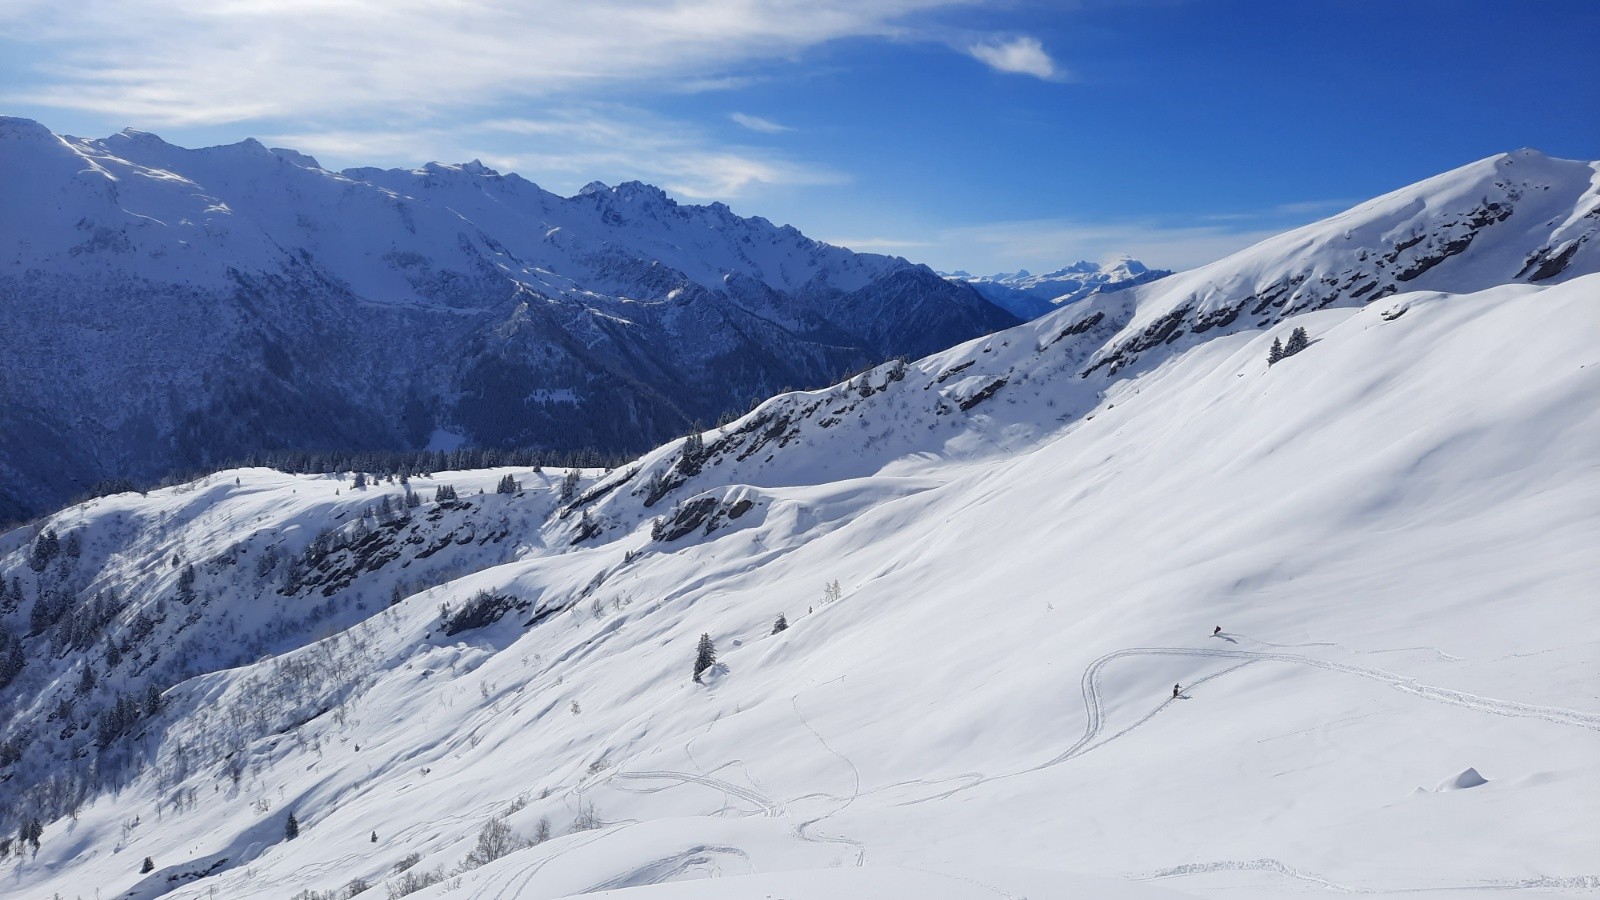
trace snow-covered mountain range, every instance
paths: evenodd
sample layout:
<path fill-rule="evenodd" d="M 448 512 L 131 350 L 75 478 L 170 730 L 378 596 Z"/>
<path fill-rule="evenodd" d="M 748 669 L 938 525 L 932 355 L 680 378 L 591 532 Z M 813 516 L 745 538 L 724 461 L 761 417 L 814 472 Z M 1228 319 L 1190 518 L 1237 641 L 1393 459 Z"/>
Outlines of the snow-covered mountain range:
<path fill-rule="evenodd" d="M 651 185 L 591 185 L 569 198 L 478 164 L 327 171 L 309 156 L 252 141 L 191 151 L 131 130 L 98 141 L 57 135 L 32 120 L 0 117 L 0 379 L 0 430 L 14 438 L 0 445 L 0 522 L 64 499 L 107 477 L 146 477 L 275 448 L 417 448 L 445 430 L 474 445 L 640 450 L 785 388 L 815 386 L 896 355 L 919 356 L 1018 321 L 977 294 L 902 259 L 858 253 L 810 240 L 792 228 L 733 214 L 726 205 L 682 206 Z"/>
<path fill-rule="evenodd" d="M 1123 256 L 1107 265 L 1081 261 L 1049 273 L 1035 275 L 1025 269 L 1012 273 L 978 276 L 962 271 L 945 274 L 946 279 L 971 285 L 992 302 L 1023 319 L 1032 319 L 1095 293 L 1109 293 L 1150 282 L 1171 274 L 1170 270 L 1152 270 L 1137 260 Z"/>
<path fill-rule="evenodd" d="M 1600 696 L 1596 696 L 1600 397 L 1600 166 L 1521 151 L 1467 165 L 1193 271 L 1072 303 L 1030 322 L 909 362 L 889 362 L 825 389 L 781 394 L 727 425 L 666 444 L 615 470 L 411 473 L 402 479 L 229 470 L 174 489 L 93 499 L 0 538 L 0 723 L 0 826 L 11 835 L 0 883 L 17 896 L 183 897 L 696 898 L 1284 897 L 1310 894 L 1591 896 L 1600 883 L 1591 840 L 1600 827 Z M 1307 346 L 1269 364 L 1269 348 L 1303 328 Z M 718 659 L 695 671 L 702 636 Z"/>

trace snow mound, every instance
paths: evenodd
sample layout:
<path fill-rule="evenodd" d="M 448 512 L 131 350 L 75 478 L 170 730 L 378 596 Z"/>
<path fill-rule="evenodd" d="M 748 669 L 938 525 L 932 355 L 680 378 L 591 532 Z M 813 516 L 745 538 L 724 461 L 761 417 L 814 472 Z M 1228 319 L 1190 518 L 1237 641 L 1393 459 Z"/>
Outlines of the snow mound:
<path fill-rule="evenodd" d="M 1440 783 L 1435 792 L 1441 792 L 1470 789 L 1489 783 L 1474 767 L 1469 767 L 1458 774 Z"/>

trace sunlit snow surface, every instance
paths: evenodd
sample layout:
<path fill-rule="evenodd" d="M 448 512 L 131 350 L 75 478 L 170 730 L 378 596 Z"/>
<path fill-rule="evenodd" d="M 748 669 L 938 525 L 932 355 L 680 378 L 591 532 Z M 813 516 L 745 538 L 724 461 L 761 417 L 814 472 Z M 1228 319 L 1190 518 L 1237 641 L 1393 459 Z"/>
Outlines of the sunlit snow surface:
<path fill-rule="evenodd" d="M 908 366 L 886 366 L 830 390 L 781 397 L 705 438 L 709 460 L 653 507 L 643 506 L 650 479 L 670 476 L 680 446 L 662 447 L 626 470 L 585 473 L 586 500 L 554 515 L 557 474 L 514 470 L 522 495 L 494 494 L 505 469 L 414 480 L 424 498 L 448 481 L 471 508 L 441 513 L 438 528 L 475 528 L 473 541 L 363 577 L 328 621 L 285 631 L 288 646 L 366 620 L 291 655 L 197 677 L 174 688 L 150 738 L 158 756 L 145 777 L 46 828 L 38 858 L 7 859 L 0 890 L 19 896 L 159 897 L 172 876 L 226 858 L 209 877 L 177 884 L 167 897 L 284 897 L 364 879 L 384 898 L 397 860 L 418 852 L 420 870 L 455 870 L 496 814 L 528 837 L 548 818 L 554 838 L 417 892 L 416 898 L 1054 897 L 1593 896 L 1600 887 L 1600 559 L 1600 274 L 1463 293 L 1399 293 L 1365 305 L 1304 309 L 1278 324 L 1191 335 L 1131 357 L 1117 377 L 1082 371 L 1197 290 L 1205 269 L 1071 307 Z M 118 546 L 113 578 L 175 579 L 165 558 L 207 559 L 252 535 L 290 547 L 400 487 L 245 469 L 185 488 L 102 499 L 58 514 L 49 525 L 84 532 L 87 560 Z M 252 581 L 250 549 L 238 567 L 202 575 L 199 590 L 218 594 L 201 634 L 249 633 L 291 603 Z M 448 638 L 439 610 L 483 589 L 515 594 L 530 610 Z M 743 512 L 669 542 L 651 539 L 651 523 L 705 497 Z M 341 672 L 320 694 L 297 694 L 272 676 L 297 657 Z M 1268 368 L 1267 347 L 1300 325 L 1311 347 Z M 216 751 L 244 733 L 247 766 L 235 785 Z M 721 664 L 692 682 L 695 642 L 708 632 Z M 394 582 L 446 580 L 382 612 Z M 20 565 L 28 532 L 0 544 L 8 566 Z M 1096 310 L 1105 324 L 1057 339 Z M 303 824 L 297 841 L 282 840 L 288 810 Z M 179 744 L 188 743 L 187 775 L 174 777 Z M 573 546 L 586 513 L 597 534 Z M 600 828 L 571 830 L 591 810 Z M 1233 271 L 1258 272 L 1246 250 Z"/>

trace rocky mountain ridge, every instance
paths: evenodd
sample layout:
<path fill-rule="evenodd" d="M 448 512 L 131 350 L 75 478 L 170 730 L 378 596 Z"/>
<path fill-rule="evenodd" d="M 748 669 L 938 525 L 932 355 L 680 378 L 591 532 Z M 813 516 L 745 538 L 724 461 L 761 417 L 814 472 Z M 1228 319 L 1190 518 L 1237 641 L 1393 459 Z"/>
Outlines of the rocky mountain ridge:
<path fill-rule="evenodd" d="M 649 184 L 592 185 L 566 198 L 477 163 L 329 172 L 307 155 L 252 141 L 191 151 L 131 129 L 99 141 L 58 135 L 34 121 L 0 118 L 0 177 L 8 200 L 0 214 L 0 348 L 6 361 L 0 428 L 19 437 L 0 450 L 0 520 L 37 510 L 112 476 L 143 478 L 277 448 L 397 449 L 466 441 L 474 445 L 639 450 L 784 388 L 816 385 L 892 356 L 918 356 L 1017 321 L 975 293 L 902 259 L 858 253 L 810 240 L 793 228 L 735 215 L 726 205 L 683 206 Z"/>

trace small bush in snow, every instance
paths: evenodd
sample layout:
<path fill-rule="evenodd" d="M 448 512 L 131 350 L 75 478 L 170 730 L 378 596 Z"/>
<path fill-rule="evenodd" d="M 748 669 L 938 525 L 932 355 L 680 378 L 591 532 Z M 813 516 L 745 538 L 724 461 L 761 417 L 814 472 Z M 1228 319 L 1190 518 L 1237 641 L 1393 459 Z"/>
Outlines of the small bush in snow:
<path fill-rule="evenodd" d="M 411 869 L 387 883 L 387 895 L 390 900 L 395 900 L 445 881 L 447 876 L 441 866 L 432 870 L 421 870 Z"/>
<path fill-rule="evenodd" d="M 477 843 L 464 859 L 461 865 L 462 870 L 474 869 L 507 855 L 527 845 L 520 835 L 501 817 L 494 817 L 487 821 L 479 833 Z"/>
<path fill-rule="evenodd" d="M 572 828 L 573 832 L 579 832 L 599 829 L 604 825 L 591 802 L 580 802 L 578 814 L 574 821 Z"/>
<path fill-rule="evenodd" d="M 414 852 L 402 858 L 393 865 L 392 870 L 395 874 L 401 874 L 414 867 L 421 861 L 421 857 L 419 853 Z"/>

